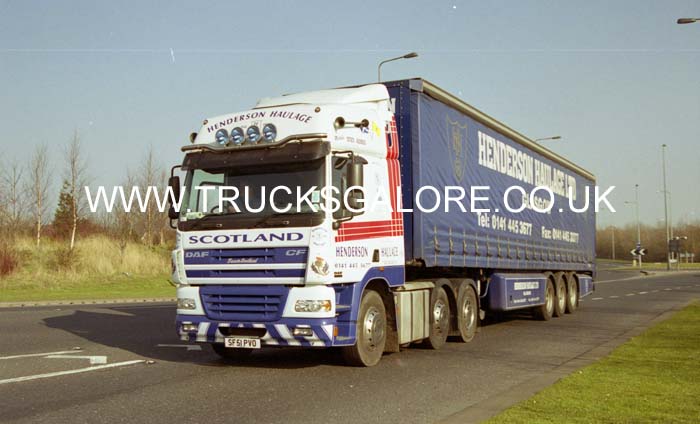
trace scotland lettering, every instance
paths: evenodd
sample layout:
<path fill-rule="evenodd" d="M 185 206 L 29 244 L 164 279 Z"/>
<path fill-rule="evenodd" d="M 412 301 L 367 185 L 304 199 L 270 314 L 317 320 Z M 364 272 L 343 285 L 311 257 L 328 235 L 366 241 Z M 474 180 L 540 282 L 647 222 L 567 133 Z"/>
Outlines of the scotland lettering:
<path fill-rule="evenodd" d="M 240 243 L 248 243 L 296 241 L 301 241 L 304 237 L 303 233 L 293 232 L 273 232 L 271 233 L 245 234 L 228 234 L 206 235 L 192 235 L 188 237 L 188 240 L 191 245 L 202 244 L 217 244 Z"/>

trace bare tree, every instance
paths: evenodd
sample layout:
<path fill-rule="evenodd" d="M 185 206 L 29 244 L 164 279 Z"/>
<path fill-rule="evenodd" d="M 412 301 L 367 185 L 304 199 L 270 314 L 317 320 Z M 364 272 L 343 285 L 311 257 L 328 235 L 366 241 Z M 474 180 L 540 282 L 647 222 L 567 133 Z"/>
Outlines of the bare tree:
<path fill-rule="evenodd" d="M 162 186 L 162 178 L 163 174 L 162 169 L 156 161 L 155 155 L 152 147 L 150 147 L 147 152 L 139 168 L 138 182 L 141 193 L 145 196 L 150 187 L 155 187 Z M 142 217 L 142 234 L 141 238 L 144 243 L 148 245 L 152 245 L 156 231 L 162 226 L 159 224 L 160 214 L 157 209 L 155 194 L 153 191 Z"/>
<path fill-rule="evenodd" d="M 113 235 L 116 237 L 120 252 L 120 257 L 123 260 L 129 242 L 134 238 L 135 226 L 135 216 L 133 211 L 129 212 L 125 211 L 123 204 L 118 204 L 115 208 L 110 218 L 114 221 L 111 226 L 115 234 Z M 123 187 L 133 187 L 135 184 L 135 178 L 129 173 Z"/>
<path fill-rule="evenodd" d="M 6 195 L 5 191 L 6 189 L 4 184 L 4 180 L 2 177 L 2 173 L 0 173 L 0 234 L 4 227 L 7 214 L 6 203 Z M 2 161 L 0 161 L 0 170 L 4 170 L 5 168 Z"/>
<path fill-rule="evenodd" d="M 70 196 L 71 222 L 69 250 L 72 252 L 74 248 L 77 230 L 79 222 L 85 214 L 85 205 L 83 193 L 84 187 L 87 182 L 87 168 L 85 160 L 83 156 L 80 138 L 76 129 L 71 141 L 66 148 L 65 152 L 66 168 L 64 177 L 68 185 L 67 189 Z"/>
<path fill-rule="evenodd" d="M 36 147 L 29 164 L 29 173 L 26 192 L 30 195 L 30 200 L 37 247 L 41 244 L 41 234 L 47 210 L 50 181 L 49 179 L 48 158 L 48 150 L 46 145 L 43 144 Z"/>
<path fill-rule="evenodd" d="M 166 209 L 162 211 L 157 211 L 157 220 L 159 231 L 159 244 L 164 245 L 166 241 L 165 238 L 166 234 L 170 229 L 170 220 L 168 216 L 168 210 Z M 165 193 L 168 185 L 168 178 L 169 174 L 166 168 L 162 168 L 160 174 L 159 178 L 159 183 L 160 193 Z"/>
<path fill-rule="evenodd" d="M 22 188 L 22 178 L 23 174 L 22 169 L 18 163 L 14 162 L 13 164 L 3 167 L 0 176 L 0 182 L 4 188 L 2 216 L 0 220 L 7 231 L 7 235 L 14 236 L 20 227 L 24 215 L 25 197 Z"/>

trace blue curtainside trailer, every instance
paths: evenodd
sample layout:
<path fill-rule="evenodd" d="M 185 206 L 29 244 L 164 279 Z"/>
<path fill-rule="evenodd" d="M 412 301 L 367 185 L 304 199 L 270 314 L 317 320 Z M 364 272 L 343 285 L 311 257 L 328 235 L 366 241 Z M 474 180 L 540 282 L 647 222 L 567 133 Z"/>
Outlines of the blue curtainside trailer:
<path fill-rule="evenodd" d="M 408 279 L 452 272 L 463 275 L 466 269 L 473 278 L 481 280 L 482 307 L 494 310 L 507 310 L 541 305 L 545 300 L 546 281 L 554 276 L 582 297 L 593 291 L 592 278 L 595 272 L 595 178 L 591 173 L 544 148 L 526 137 L 429 82 L 420 78 L 385 83 L 390 95 L 399 136 L 405 249 Z M 462 207 L 446 198 L 459 196 L 458 186 L 463 189 Z M 534 279 L 538 284 L 521 284 Z"/>

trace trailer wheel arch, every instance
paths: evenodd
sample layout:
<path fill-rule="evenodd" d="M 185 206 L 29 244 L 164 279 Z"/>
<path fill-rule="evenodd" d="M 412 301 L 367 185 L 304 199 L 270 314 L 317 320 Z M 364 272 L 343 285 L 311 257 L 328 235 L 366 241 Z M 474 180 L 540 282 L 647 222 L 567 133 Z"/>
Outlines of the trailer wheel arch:
<path fill-rule="evenodd" d="M 389 287 L 388 282 L 382 278 L 373 278 L 366 283 L 360 295 L 360 299 L 366 290 L 371 290 L 377 292 L 381 297 L 385 307 L 387 323 L 387 338 L 384 352 L 387 353 L 400 352 L 400 347 L 398 341 L 398 330 L 396 316 L 396 309 L 393 294 Z"/>

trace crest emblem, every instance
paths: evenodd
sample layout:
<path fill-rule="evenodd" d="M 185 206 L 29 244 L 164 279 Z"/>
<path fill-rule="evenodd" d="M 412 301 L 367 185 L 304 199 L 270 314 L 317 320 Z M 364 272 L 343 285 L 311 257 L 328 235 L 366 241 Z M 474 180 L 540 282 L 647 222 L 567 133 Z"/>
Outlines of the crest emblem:
<path fill-rule="evenodd" d="M 447 116 L 448 140 L 453 159 L 451 161 L 454 175 L 457 181 L 461 181 L 463 177 L 466 163 L 467 135 L 467 123 L 463 124 L 457 121 L 453 121 Z"/>
<path fill-rule="evenodd" d="M 314 262 L 311 265 L 311 269 L 316 273 L 320 275 L 324 276 L 328 275 L 329 271 L 329 266 L 325 259 L 321 257 L 316 257 Z"/>

